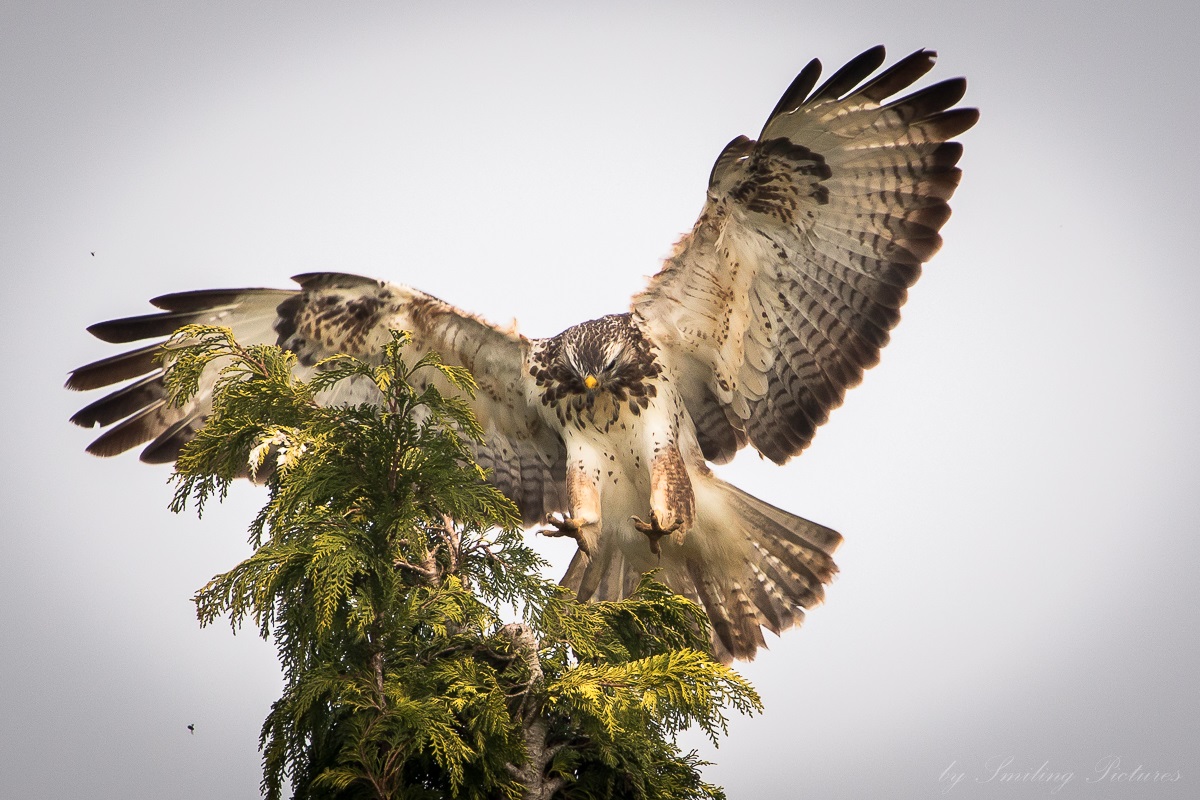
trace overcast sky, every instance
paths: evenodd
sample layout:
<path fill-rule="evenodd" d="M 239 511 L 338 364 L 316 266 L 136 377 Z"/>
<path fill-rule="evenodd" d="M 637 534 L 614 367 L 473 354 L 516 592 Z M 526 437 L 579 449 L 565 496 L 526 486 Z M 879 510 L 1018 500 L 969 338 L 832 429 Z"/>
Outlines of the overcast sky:
<path fill-rule="evenodd" d="M 201 521 L 169 513 L 168 469 L 84 454 L 93 435 L 66 422 L 90 398 L 61 389 L 68 369 L 116 351 L 85 334 L 88 323 L 149 310 L 148 297 L 189 288 L 287 285 L 289 275 L 330 268 L 406 282 L 531 335 L 550 335 L 579 320 L 621 310 L 699 211 L 712 161 L 734 135 L 755 133 L 795 73 L 814 55 L 832 69 L 870 45 L 886 43 L 890 61 L 926 45 L 942 53 L 931 79 L 965 75 L 982 121 L 964 137 L 963 178 L 941 251 L 916 287 L 885 356 L 801 458 L 781 469 L 745 453 L 721 474 L 750 492 L 844 533 L 840 575 L 823 606 L 744 669 L 767 705 L 761 717 L 735 719 L 719 751 L 689 737 L 716 764 L 705 773 L 736 798 L 1156 798 L 1200 797 L 1200 580 L 1200 426 L 1197 422 L 1196 128 L 1200 121 L 1194 49 L 1200 18 L 1192 2 L 605 3 L 605 12 L 568 3 L 99 3 L 18 0 L 0 6 L 0 242 L 6 351 L 0 586 L 0 794 L 16 798 L 239 798 L 258 794 L 257 731 L 280 687 L 273 648 L 248 632 L 198 628 L 189 597 L 210 577 L 247 555 L 245 529 L 263 495 L 245 486 Z M 558 541 L 538 544 L 561 566 L 569 548 Z M 1153 784 L 1131 780 L 1154 772 L 1180 780 Z"/>

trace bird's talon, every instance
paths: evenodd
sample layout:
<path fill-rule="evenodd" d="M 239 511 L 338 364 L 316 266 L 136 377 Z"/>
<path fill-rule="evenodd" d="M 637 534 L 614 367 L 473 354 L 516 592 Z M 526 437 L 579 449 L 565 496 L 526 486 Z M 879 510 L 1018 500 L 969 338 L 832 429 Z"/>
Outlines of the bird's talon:
<path fill-rule="evenodd" d="M 659 521 L 656 513 L 652 510 L 649 524 L 637 516 L 630 517 L 634 527 L 648 538 L 651 552 L 656 555 L 661 555 L 660 539 L 677 531 L 682 527 L 683 520 L 677 517 L 671 525 L 664 528 Z"/>
<path fill-rule="evenodd" d="M 552 526 L 538 531 L 541 535 L 554 538 L 566 537 L 574 539 L 579 547 L 585 554 L 590 555 L 590 550 L 585 539 L 581 534 L 582 526 L 577 520 L 571 517 L 557 513 L 547 514 L 545 524 Z"/>

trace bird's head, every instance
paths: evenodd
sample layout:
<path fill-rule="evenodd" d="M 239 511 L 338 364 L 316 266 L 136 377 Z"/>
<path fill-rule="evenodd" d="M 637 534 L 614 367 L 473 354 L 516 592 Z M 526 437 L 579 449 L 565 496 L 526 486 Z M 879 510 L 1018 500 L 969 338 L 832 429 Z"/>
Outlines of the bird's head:
<path fill-rule="evenodd" d="M 588 331 L 585 324 L 573 328 L 565 338 L 560 355 L 568 377 L 566 388 L 574 393 L 583 393 L 590 396 L 612 389 L 627 366 L 628 358 L 625 337 L 597 335 L 597 331 Z"/>
<path fill-rule="evenodd" d="M 544 387 L 543 402 L 557 406 L 563 402 L 576 410 L 590 409 L 598 397 L 610 394 L 618 403 L 635 398 L 640 407 L 644 407 L 647 397 L 655 396 L 651 381 L 662 371 L 655 358 L 653 348 L 627 314 L 609 316 L 576 325 L 550 340 L 533 373 L 539 385 Z"/>
<path fill-rule="evenodd" d="M 590 399 L 601 393 L 611 392 L 620 400 L 624 400 L 631 385 L 657 373 L 657 369 L 649 370 L 655 360 L 639 329 L 632 324 L 628 315 L 613 315 L 574 326 L 563 333 L 559 357 L 563 370 L 565 388 L 568 393 L 585 396 Z"/>

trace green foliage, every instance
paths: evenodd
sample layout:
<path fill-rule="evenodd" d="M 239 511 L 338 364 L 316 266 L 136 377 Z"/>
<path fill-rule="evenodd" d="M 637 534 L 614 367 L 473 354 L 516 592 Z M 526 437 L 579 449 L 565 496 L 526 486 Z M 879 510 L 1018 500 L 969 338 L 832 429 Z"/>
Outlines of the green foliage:
<path fill-rule="evenodd" d="M 290 781 L 294 798 L 720 798 L 720 790 L 701 781 L 696 754 L 682 754 L 674 743 L 676 733 L 695 723 L 714 740 L 725 728 L 724 706 L 746 713 L 759 709 L 758 697 L 740 675 L 712 660 L 703 610 L 646 576 L 633 596 L 621 602 L 584 604 L 539 575 L 543 561 L 523 543 L 516 507 L 486 481 L 470 450 L 483 436 L 464 399 L 447 391 L 470 393 L 476 388 L 469 373 L 428 354 L 410 368 L 401 356 L 408 337 L 396 332 L 377 365 L 338 355 L 319 364 L 308 382 L 294 378 L 295 356 L 274 346 L 240 346 L 226 328 L 189 325 L 167 342 L 168 388 L 181 401 L 194 395 L 216 373 L 211 416 L 177 462 L 175 511 L 224 496 L 232 480 L 248 475 L 266 484 L 269 498 L 250 528 L 254 554 L 201 589 L 194 598 L 202 625 L 226 616 L 235 629 L 251 620 L 261 635 L 277 642 L 286 686 L 263 726 L 264 794 L 278 799 Z M 442 379 L 417 392 L 410 380 L 418 370 L 436 370 Z M 374 401 L 353 406 L 329 404 L 340 392 Z M 515 608 L 526 622 L 504 624 L 499 608 Z"/>

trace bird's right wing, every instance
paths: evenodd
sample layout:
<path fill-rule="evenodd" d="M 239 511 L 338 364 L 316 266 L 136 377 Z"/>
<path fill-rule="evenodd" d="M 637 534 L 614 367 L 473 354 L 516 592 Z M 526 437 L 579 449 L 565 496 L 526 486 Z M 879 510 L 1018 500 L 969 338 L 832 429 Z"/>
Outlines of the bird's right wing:
<path fill-rule="evenodd" d="M 163 312 L 97 323 L 88 330 L 107 342 L 122 343 L 167 336 L 186 324 L 215 324 L 230 327 L 241 344 L 274 343 L 297 353 L 300 377 L 306 377 L 320 359 L 341 353 L 378 363 L 393 329 L 412 332 L 412 361 L 432 350 L 447 363 L 468 368 L 480 387 L 470 404 L 485 433 L 485 444 L 476 447 L 477 462 L 491 471 L 491 482 L 518 505 L 526 525 L 542 521 L 547 513 L 566 511 L 565 448 L 557 432 L 547 427 L 526 399 L 524 365 L 531 342 L 514 332 L 503 330 L 420 291 L 357 276 L 333 273 L 298 275 L 299 290 L 255 289 L 194 291 L 163 296 L 150 301 Z M 96 455 L 109 456 L 143 445 L 142 460 L 152 463 L 173 463 L 182 447 L 203 424 L 211 408 L 211 394 L 217 370 L 210 367 L 195 398 L 182 408 L 171 405 L 163 383 L 163 369 L 154 361 L 161 341 L 75 369 L 66 386 L 84 391 L 134 380 L 77 412 L 71 420 L 84 427 L 111 426 L 86 449 Z M 377 389 L 368 381 L 351 382 L 321 398 L 330 405 L 380 400 Z"/>

